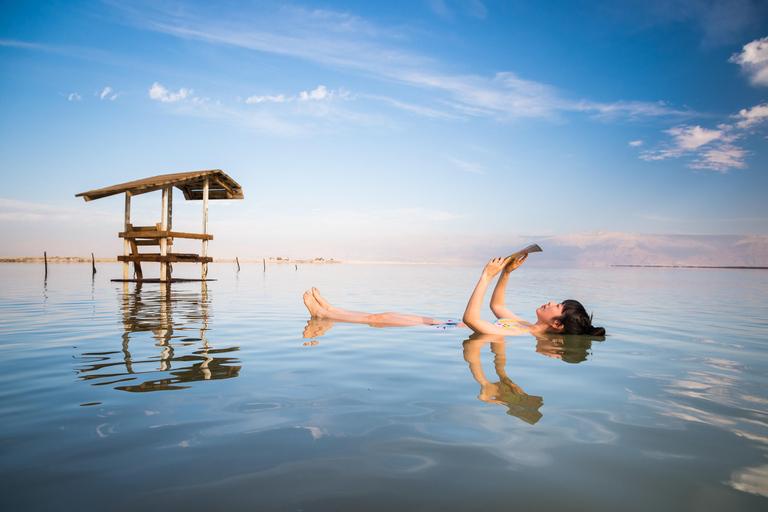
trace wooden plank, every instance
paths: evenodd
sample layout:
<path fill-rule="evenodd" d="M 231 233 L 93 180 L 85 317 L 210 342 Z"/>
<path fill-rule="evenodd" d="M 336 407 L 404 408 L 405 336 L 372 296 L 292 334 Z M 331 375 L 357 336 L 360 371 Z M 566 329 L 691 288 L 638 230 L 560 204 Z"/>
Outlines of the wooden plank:
<path fill-rule="evenodd" d="M 213 240 L 213 235 L 207 234 L 202 234 L 168 231 L 163 231 L 156 230 L 152 231 L 147 231 L 141 232 L 131 231 L 118 233 L 118 238 L 126 238 L 157 239 L 166 237 L 169 238 L 179 238 L 205 240 Z"/>
<path fill-rule="evenodd" d="M 213 257 L 202 257 L 195 254 L 187 254 L 171 253 L 164 256 L 152 253 L 154 254 L 142 254 L 126 256 L 117 256 L 118 261 L 141 262 L 154 262 L 167 263 L 184 262 L 205 263 L 209 263 L 213 261 Z"/>
<path fill-rule="evenodd" d="M 138 283 L 163 283 L 157 278 L 147 278 L 145 279 L 111 279 L 111 282 L 120 282 L 127 283 L 131 282 Z M 168 283 L 185 282 L 199 282 L 216 281 L 216 279 L 207 279 L 203 280 L 201 279 L 179 278 L 173 278 L 169 281 L 165 281 Z M 152 331 L 152 328 L 148 328 L 146 329 L 142 329 L 138 332 Z"/>

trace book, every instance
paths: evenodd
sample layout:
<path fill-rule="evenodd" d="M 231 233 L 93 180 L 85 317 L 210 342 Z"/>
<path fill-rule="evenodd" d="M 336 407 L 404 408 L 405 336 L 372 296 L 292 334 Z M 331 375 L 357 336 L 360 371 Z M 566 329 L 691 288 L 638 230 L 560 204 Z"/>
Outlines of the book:
<path fill-rule="evenodd" d="M 513 258 L 518 257 L 524 254 L 527 254 L 535 252 L 543 252 L 541 248 L 536 244 L 532 244 L 519 251 L 508 256 L 507 258 Z"/>

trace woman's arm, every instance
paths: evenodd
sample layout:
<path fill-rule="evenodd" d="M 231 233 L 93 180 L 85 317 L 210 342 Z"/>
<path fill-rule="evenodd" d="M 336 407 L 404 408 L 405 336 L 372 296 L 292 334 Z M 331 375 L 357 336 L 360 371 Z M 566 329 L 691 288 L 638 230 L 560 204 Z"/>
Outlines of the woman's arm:
<path fill-rule="evenodd" d="M 513 332 L 503 328 L 484 320 L 480 317 L 483 299 L 491 280 L 503 269 L 507 261 L 507 258 L 496 258 L 489 261 L 489 262 L 483 270 L 480 279 L 469 300 L 463 318 L 463 322 L 471 329 L 476 332 L 487 334 L 497 334 L 505 336 L 520 334 L 523 331 Z"/>
<path fill-rule="evenodd" d="M 508 280 L 510 273 L 521 265 L 527 257 L 527 253 L 520 257 L 512 260 L 507 263 L 502 271 L 492 295 L 490 303 L 490 308 L 494 314 L 498 319 L 507 318 L 524 321 L 508 309 L 505 304 L 505 293 Z"/>

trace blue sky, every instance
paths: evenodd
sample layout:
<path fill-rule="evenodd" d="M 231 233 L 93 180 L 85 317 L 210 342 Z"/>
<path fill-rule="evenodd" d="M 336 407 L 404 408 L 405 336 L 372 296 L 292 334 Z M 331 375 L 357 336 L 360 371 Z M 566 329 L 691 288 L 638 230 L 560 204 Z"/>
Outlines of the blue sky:
<path fill-rule="evenodd" d="M 545 1 L 415 0 L 380 2 L 179 2 L 175 1 L 5 2 L 0 7 L 0 111 L 0 165 L 4 185 L 0 193 L 0 255 L 119 253 L 122 245 L 115 235 L 122 222 L 123 198 L 113 197 L 86 204 L 75 193 L 158 174 L 220 168 L 242 185 L 247 199 L 212 204 L 213 256 L 325 255 L 343 254 L 343 247 L 396 237 L 550 235 L 599 230 L 667 234 L 768 234 L 768 4 L 749 0 Z M 174 204 L 175 226 L 199 231 L 199 203 L 184 204 L 179 193 Z M 136 219 L 159 221 L 159 195 L 134 201 Z"/>

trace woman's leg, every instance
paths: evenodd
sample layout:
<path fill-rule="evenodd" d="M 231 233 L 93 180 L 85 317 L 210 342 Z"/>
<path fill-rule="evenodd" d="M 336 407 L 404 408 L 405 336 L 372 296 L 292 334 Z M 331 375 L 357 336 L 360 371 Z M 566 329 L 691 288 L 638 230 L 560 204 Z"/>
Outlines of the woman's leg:
<path fill-rule="evenodd" d="M 409 315 L 394 313 L 381 313 L 373 314 L 369 313 L 345 310 L 333 306 L 326 300 L 322 297 L 317 289 L 313 287 L 313 290 L 305 292 L 303 297 L 305 305 L 313 317 L 339 321 L 350 323 L 363 323 L 375 326 L 399 326 L 428 325 L 442 323 L 438 320 L 433 318 L 414 315 Z"/>

